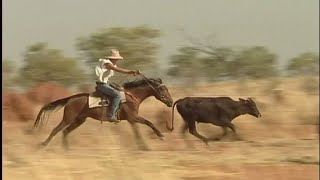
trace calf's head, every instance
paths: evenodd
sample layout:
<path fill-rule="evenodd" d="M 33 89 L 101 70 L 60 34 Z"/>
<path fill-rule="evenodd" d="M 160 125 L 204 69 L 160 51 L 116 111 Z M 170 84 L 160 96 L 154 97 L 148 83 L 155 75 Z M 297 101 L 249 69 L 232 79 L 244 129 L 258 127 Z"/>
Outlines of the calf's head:
<path fill-rule="evenodd" d="M 247 99 L 247 100 L 240 98 L 239 97 L 240 103 L 241 101 L 243 107 L 245 107 L 247 115 L 248 114 L 249 114 L 258 118 L 261 117 L 261 113 L 259 111 L 254 101 L 250 98 Z"/>

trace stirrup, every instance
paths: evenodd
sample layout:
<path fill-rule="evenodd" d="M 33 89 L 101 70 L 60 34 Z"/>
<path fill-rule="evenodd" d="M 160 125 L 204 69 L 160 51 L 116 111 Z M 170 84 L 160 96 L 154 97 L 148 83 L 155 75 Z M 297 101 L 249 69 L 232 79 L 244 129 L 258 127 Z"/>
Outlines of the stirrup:
<path fill-rule="evenodd" d="M 116 124 L 120 122 L 121 121 L 115 118 L 107 117 L 107 121 L 111 122 Z"/>

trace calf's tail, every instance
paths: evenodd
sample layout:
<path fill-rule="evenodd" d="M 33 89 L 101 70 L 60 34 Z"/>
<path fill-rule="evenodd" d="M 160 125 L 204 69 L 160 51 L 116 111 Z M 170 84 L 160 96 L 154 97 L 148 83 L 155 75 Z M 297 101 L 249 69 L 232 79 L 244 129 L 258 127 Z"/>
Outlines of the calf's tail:
<path fill-rule="evenodd" d="M 167 128 L 172 132 L 174 129 L 174 109 L 177 103 L 181 101 L 183 99 L 178 99 L 180 100 L 175 101 L 172 107 L 172 116 L 171 123 L 172 123 L 171 126 L 172 124 L 171 128 Z"/>

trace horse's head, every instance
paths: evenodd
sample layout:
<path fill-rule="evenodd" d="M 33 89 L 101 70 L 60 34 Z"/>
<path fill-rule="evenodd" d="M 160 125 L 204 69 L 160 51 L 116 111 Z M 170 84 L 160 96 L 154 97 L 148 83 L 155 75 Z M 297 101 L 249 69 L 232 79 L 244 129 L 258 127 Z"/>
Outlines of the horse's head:
<path fill-rule="evenodd" d="M 157 79 L 148 79 L 148 84 L 152 87 L 150 87 L 153 91 L 152 90 L 153 94 L 152 95 L 157 99 L 165 104 L 169 107 L 172 107 L 173 101 L 173 100 L 169 92 L 169 91 L 165 85 L 166 84 L 163 84 L 161 79 L 159 78 Z"/>
<path fill-rule="evenodd" d="M 156 79 L 149 78 L 149 79 L 144 77 L 143 79 L 133 81 L 125 83 L 124 83 L 123 87 L 127 90 L 134 92 L 136 90 L 140 91 L 140 93 L 137 93 L 136 96 L 141 96 L 140 99 L 142 99 L 142 100 L 150 96 L 154 96 L 157 99 L 165 104 L 169 107 L 172 107 L 173 101 L 169 92 L 166 86 L 163 84 L 161 79 L 160 78 Z"/>

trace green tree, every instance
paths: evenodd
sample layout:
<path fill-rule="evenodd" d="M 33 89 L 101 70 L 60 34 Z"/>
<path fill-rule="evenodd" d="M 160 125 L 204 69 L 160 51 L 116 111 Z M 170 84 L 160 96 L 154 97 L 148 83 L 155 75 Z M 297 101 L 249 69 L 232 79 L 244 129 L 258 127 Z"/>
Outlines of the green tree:
<path fill-rule="evenodd" d="M 183 47 L 178 50 L 178 56 L 173 58 L 171 58 L 171 63 L 174 67 L 169 70 L 168 74 L 174 75 L 176 72 L 176 76 L 182 77 L 187 75 L 179 75 L 178 71 L 186 71 L 188 68 L 192 70 L 192 73 L 186 74 L 192 76 L 191 78 L 196 77 L 194 76 L 201 77 L 203 81 L 205 79 L 210 81 L 214 81 L 221 80 L 228 78 L 229 74 L 228 69 L 228 63 L 233 59 L 234 52 L 231 48 L 227 47 L 219 46 L 214 37 L 215 36 L 209 36 L 204 39 L 195 38 L 187 34 L 184 36 L 190 45 Z M 193 62 L 186 65 L 192 67 L 186 67 L 179 65 L 179 62 L 189 62 L 187 61 Z M 182 32 L 183 35 L 183 29 Z"/>
<path fill-rule="evenodd" d="M 14 87 L 14 78 L 15 70 L 15 66 L 14 62 L 8 59 L 6 59 L 2 61 L 3 65 L 2 67 L 3 67 L 2 75 L 3 77 L 3 81 L 4 89 L 6 90 L 12 87 L 13 85 Z"/>
<path fill-rule="evenodd" d="M 171 66 L 169 69 L 168 74 L 169 76 L 178 77 L 191 78 L 194 80 L 198 78 L 204 78 L 210 81 L 215 81 L 229 77 L 230 73 L 228 67 L 230 61 L 232 61 L 234 53 L 231 48 L 223 47 L 208 49 L 203 50 L 201 47 L 191 46 L 193 47 L 183 47 L 179 49 L 177 54 L 171 56 L 171 63 L 170 61 Z"/>
<path fill-rule="evenodd" d="M 222 79 L 228 78 L 229 77 L 231 73 L 228 68 L 229 63 L 233 60 L 234 55 L 234 51 L 230 48 L 226 47 L 222 47 L 218 48 L 215 48 L 215 50 L 207 56 L 201 59 L 202 63 L 203 68 L 202 68 L 206 75 L 206 78 L 210 81 L 216 81 Z"/>
<path fill-rule="evenodd" d="M 115 48 L 119 49 L 120 53 L 124 58 L 124 60 L 119 62 L 120 66 L 126 68 L 143 70 L 147 67 L 153 67 L 155 64 L 155 55 L 159 47 L 153 40 L 161 35 L 159 30 L 155 29 L 145 26 L 137 26 L 128 28 L 124 27 L 117 27 L 105 29 L 92 34 L 87 37 L 82 37 L 78 39 L 76 45 L 82 56 L 86 59 L 86 63 L 92 68 L 96 66 L 99 59 L 104 57 L 108 54 L 111 48 Z"/>
<path fill-rule="evenodd" d="M 266 48 L 262 46 L 254 46 L 256 47 L 247 48 L 243 50 L 236 54 L 234 58 L 228 65 L 228 70 L 233 78 L 237 79 L 240 78 L 251 78 L 255 79 L 276 76 L 278 75 L 277 63 L 277 59 L 276 55 L 272 53 Z"/>
<path fill-rule="evenodd" d="M 288 64 L 287 68 L 289 76 L 290 75 L 315 75 L 319 74 L 319 56 L 315 53 L 310 52 L 306 52 L 301 54 L 296 57 L 291 59 Z"/>
<path fill-rule="evenodd" d="M 183 47 L 178 49 L 178 52 L 170 57 L 170 63 L 171 67 L 168 70 L 167 75 L 171 76 L 172 77 L 180 78 L 182 80 L 186 80 L 186 83 L 193 83 L 197 80 L 202 77 L 203 74 L 202 69 L 202 64 L 200 54 L 198 51 L 190 47 Z"/>
<path fill-rule="evenodd" d="M 79 60 L 73 59 L 75 58 L 65 57 L 60 50 L 48 48 L 47 43 L 36 43 L 26 48 L 26 52 L 24 55 L 24 65 L 21 69 L 19 75 L 19 83 L 24 86 L 31 86 L 38 83 L 46 82 L 51 81 L 55 81 L 67 87 L 71 86 L 84 81 L 85 79 L 85 75 L 80 67 Z"/>

